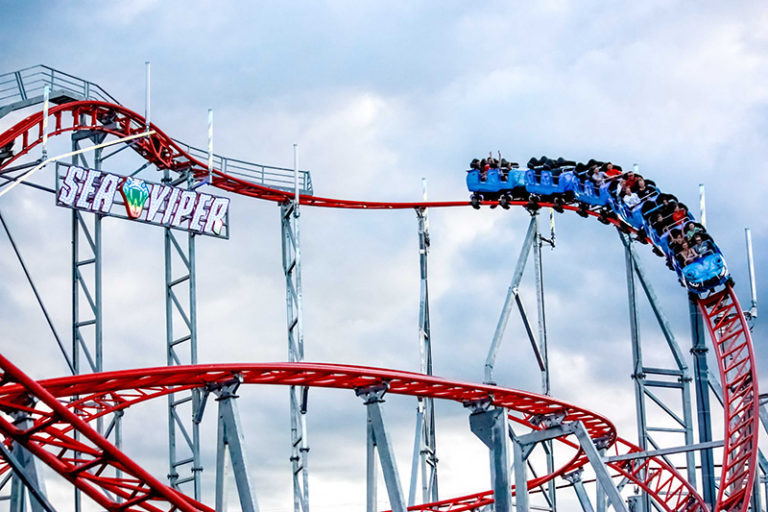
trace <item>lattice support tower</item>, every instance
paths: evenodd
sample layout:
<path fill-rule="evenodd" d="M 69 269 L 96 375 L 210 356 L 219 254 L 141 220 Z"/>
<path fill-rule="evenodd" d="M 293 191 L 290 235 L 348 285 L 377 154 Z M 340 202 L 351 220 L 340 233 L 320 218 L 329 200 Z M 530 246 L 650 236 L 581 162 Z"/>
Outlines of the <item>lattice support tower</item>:
<path fill-rule="evenodd" d="M 288 201 L 280 205 L 282 240 L 282 262 L 286 285 L 286 308 L 289 362 L 301 362 L 304 358 L 302 304 L 301 259 L 299 221 L 300 213 L 297 201 Z M 308 387 L 291 386 L 289 390 L 291 441 L 291 457 L 293 481 L 294 512 L 309 512 L 308 465 L 309 446 L 306 435 L 306 417 L 308 394 Z"/>
<path fill-rule="evenodd" d="M 411 478 L 407 505 L 411 506 L 415 504 L 419 475 L 421 475 L 421 496 L 423 502 L 438 502 L 438 494 L 436 440 L 434 408 L 434 400 L 430 397 L 418 397 L 417 416 L 411 472 Z M 432 375 L 432 344 L 430 326 L 428 287 L 428 256 L 430 245 L 427 209 L 415 209 L 417 214 L 420 263 L 420 297 L 419 320 L 419 340 L 421 372 L 428 375 Z"/>
<path fill-rule="evenodd" d="M 103 319 L 102 296 L 102 216 L 97 214 L 87 214 L 73 208 L 71 225 L 72 257 L 72 358 L 75 374 L 101 372 L 103 368 Z M 72 133 L 72 151 L 78 150 L 82 140 L 89 140 L 97 144 L 103 141 L 107 134 L 84 131 Z M 93 156 L 93 165 L 90 166 L 84 154 L 74 155 L 71 164 L 99 170 L 102 165 L 102 150 L 96 150 Z M 82 506 L 80 491 L 74 490 L 74 506 L 76 511 L 80 512 Z M 121 430 L 117 419 L 118 426 L 115 430 L 115 445 L 119 447 Z M 98 418 L 95 431 L 103 433 L 103 418 Z"/>
<path fill-rule="evenodd" d="M 197 335 L 196 268 L 195 236 L 192 232 L 181 236 L 166 227 L 164 234 L 166 344 L 166 365 L 198 364 Z M 193 390 L 171 394 L 167 398 L 168 416 L 169 484 L 178 491 L 192 486 L 192 497 L 199 502 L 201 493 L 200 474 L 203 470 L 200 454 L 200 435 L 199 430 L 201 402 L 200 390 Z M 162 182 L 171 185 L 183 184 L 192 189 L 195 183 L 191 173 L 184 173 L 174 181 L 166 168 Z"/>

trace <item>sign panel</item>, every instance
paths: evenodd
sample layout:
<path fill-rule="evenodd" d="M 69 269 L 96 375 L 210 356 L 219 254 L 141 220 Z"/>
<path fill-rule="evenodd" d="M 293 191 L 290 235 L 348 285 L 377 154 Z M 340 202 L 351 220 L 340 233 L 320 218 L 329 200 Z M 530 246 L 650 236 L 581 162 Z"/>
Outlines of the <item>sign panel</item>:
<path fill-rule="evenodd" d="M 56 200 L 57 205 L 103 215 L 127 219 L 219 238 L 229 238 L 229 199 L 163 184 L 155 183 L 129 176 L 122 176 L 72 165 L 57 165 Z"/>

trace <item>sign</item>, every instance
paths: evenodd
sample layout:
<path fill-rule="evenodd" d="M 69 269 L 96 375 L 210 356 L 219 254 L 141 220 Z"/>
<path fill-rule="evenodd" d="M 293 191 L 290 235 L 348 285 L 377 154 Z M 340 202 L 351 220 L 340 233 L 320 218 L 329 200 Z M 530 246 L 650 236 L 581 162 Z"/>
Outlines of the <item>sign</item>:
<path fill-rule="evenodd" d="M 57 182 L 56 199 L 57 205 L 108 216 L 112 216 L 221 238 L 229 238 L 229 199 L 163 184 L 149 182 L 135 177 L 117 175 L 83 167 L 62 165 L 57 167 Z M 65 170 L 60 174 L 60 167 Z"/>

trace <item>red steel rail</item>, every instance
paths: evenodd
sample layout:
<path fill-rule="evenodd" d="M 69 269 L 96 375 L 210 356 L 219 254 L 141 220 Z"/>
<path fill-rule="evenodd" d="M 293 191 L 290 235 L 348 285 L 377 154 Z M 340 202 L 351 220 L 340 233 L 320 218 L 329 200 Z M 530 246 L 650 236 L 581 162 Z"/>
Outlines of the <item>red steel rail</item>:
<path fill-rule="evenodd" d="M 756 368 L 750 332 L 747 321 L 733 289 L 729 284 L 725 289 L 699 300 L 698 304 L 710 334 L 715 349 L 722 386 L 725 417 L 725 438 L 723 466 L 721 471 L 717 510 L 739 512 L 747 510 L 756 476 L 757 465 L 759 420 L 759 401 Z"/>
<path fill-rule="evenodd" d="M 166 394 L 242 379 L 243 383 L 321 387 L 351 390 L 386 383 L 389 393 L 451 400 L 465 404 L 482 401 L 522 414 L 522 417 L 510 415 L 511 419 L 533 429 L 539 429 L 532 419 L 562 413 L 565 422 L 579 421 L 584 424 L 591 438 L 600 439 L 617 454 L 637 452 L 641 449 L 616 437 L 615 427 L 604 417 L 547 396 L 495 386 L 464 383 L 416 373 L 345 365 L 306 363 L 218 364 L 126 370 L 45 380 L 38 383 L 19 375 L 20 371 L 0 355 L 0 368 L 6 369 L 6 382 L 0 389 L 0 411 L 23 410 L 40 416 L 31 429 L 37 432 L 31 442 L 35 447 L 36 453 L 61 450 L 64 438 L 74 443 L 73 433 L 85 423 L 99 417 Z M 646 467 L 654 470 L 643 472 L 626 470 L 627 461 L 610 463 L 611 467 L 648 491 L 666 511 L 707 511 L 702 499 L 677 471 L 659 458 L 652 458 Z M 37 424 L 47 420 L 47 415 L 38 413 L 29 406 L 29 397 L 39 395 L 42 402 L 52 408 L 51 401 L 77 415 L 81 423 L 49 433 Z M 415 506 L 409 510 L 436 512 L 474 510 L 493 501 L 493 492 L 486 492 Z M 528 488 L 534 488 L 559 475 L 573 470 L 589 462 L 572 439 L 562 438 L 562 442 L 577 450 L 577 454 L 568 464 L 551 474 L 529 481 Z M 0 431 L 16 440 L 23 438 L 20 434 L 7 433 L 7 426 L 0 422 Z M 67 468 L 53 467 L 58 471 L 67 476 Z M 0 469 L 0 473 L 9 470 L 7 465 Z"/>
<path fill-rule="evenodd" d="M 716 511 L 745 512 L 748 506 L 756 471 L 758 423 L 758 398 L 756 368 L 749 329 L 735 294 L 729 285 L 718 292 L 699 300 L 699 306 L 705 319 L 717 353 L 726 406 L 724 462 Z M 55 106 L 48 111 L 52 137 L 70 131 L 88 130 L 122 136 L 140 133 L 147 127 L 142 116 L 119 105 L 94 101 L 80 101 Z M 186 153 L 178 144 L 153 125 L 156 134 L 132 142 L 131 147 L 146 160 L 161 169 L 192 172 L 197 178 L 204 179 L 208 174 L 207 166 Z M 0 167 L 0 172 L 42 142 L 43 132 L 42 112 L 37 112 L 0 134 L 0 148 L 13 141 L 16 153 Z M 469 201 L 415 202 L 377 202 L 336 199 L 305 195 L 300 197 L 301 204 L 312 206 L 363 209 L 392 209 L 467 206 Z M 655 459 L 643 459 L 613 468 L 627 476 L 635 475 L 646 490 L 659 489 L 663 496 L 681 496 L 686 493 L 670 490 L 670 482 L 677 482 L 677 477 L 669 477 L 664 466 L 654 467 Z M 214 170 L 211 185 L 238 194 L 278 202 L 292 200 L 293 193 L 261 186 Z M 615 219 L 602 219 L 624 229 L 629 229 Z M 589 215 L 600 216 L 597 212 L 587 211 Z M 568 204 L 564 209 L 577 210 Z M 673 508 L 667 510 L 689 510 L 684 508 Z"/>
<path fill-rule="evenodd" d="M 119 137 L 134 135 L 146 131 L 145 121 L 142 116 L 120 105 L 95 101 L 77 101 L 52 107 L 49 111 L 50 137 L 72 131 L 87 130 L 110 134 Z M 175 171 L 190 171 L 200 180 L 208 178 L 207 164 L 196 159 L 184 151 L 182 147 L 153 124 L 154 134 L 131 142 L 131 147 L 146 160 L 160 169 L 169 169 Z M 470 206 L 469 201 L 394 202 L 362 201 L 320 197 L 312 195 L 300 195 L 301 205 L 322 207 L 371 210 Z M 43 133 L 42 112 L 37 112 L 24 119 L 0 135 L 0 147 L 15 141 L 15 154 L 0 166 L 0 173 L 12 163 L 42 143 Z M 295 197 L 293 192 L 275 189 L 240 179 L 214 169 L 212 177 L 212 186 L 240 195 L 278 202 L 290 201 Z M 612 217 L 605 221 L 630 231 L 635 231 Z M 510 205 L 525 206 L 525 201 L 510 201 Z M 564 204 L 563 209 L 577 211 L 577 207 Z M 599 212 L 587 211 L 588 216 L 600 217 Z M 485 201 L 486 205 L 497 205 L 498 201 Z M 553 204 L 541 202 L 540 206 L 548 207 Z"/>
<path fill-rule="evenodd" d="M 0 433 L 8 440 L 14 440 L 103 507 L 111 511 L 159 512 L 165 511 L 204 512 L 214 512 L 212 509 L 163 484 L 124 454 L 92 428 L 88 423 L 50 393 L 45 387 L 33 380 L 0 354 L 1 383 L 0 392 L 9 387 L 17 389 L 13 406 L 5 401 L 0 407 L 0 411 L 25 413 L 33 421 L 30 427 L 22 428 L 0 415 Z M 124 475 L 118 478 L 105 475 L 109 469 L 121 471 Z"/>

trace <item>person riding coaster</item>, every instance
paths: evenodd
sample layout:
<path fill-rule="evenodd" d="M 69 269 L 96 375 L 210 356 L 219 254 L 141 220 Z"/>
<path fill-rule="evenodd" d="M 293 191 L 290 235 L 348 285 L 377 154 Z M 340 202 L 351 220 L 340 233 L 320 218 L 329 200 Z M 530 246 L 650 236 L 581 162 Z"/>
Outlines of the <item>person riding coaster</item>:
<path fill-rule="evenodd" d="M 497 168 L 493 168 L 487 163 L 488 168 L 484 171 L 480 168 L 481 160 L 476 163 L 474 159 L 467 173 L 466 181 L 469 190 L 473 192 L 470 198 L 470 202 L 474 208 L 479 209 L 482 201 L 497 201 L 503 208 L 508 209 L 511 201 L 516 200 L 528 200 L 528 194 L 525 188 L 524 174 L 516 162 L 509 162 L 505 159 L 501 159 Z M 496 204 L 490 205 L 493 209 Z"/>
<path fill-rule="evenodd" d="M 500 157 L 497 161 L 491 154 L 488 159 L 473 160 L 467 173 L 467 186 L 471 193 L 470 204 L 478 210 L 485 200 L 492 209 L 499 205 L 506 209 L 512 200 L 528 201 L 524 206 L 532 213 L 539 209 L 541 201 L 551 203 L 556 211 L 562 212 L 566 203 L 578 203 L 577 214 L 586 217 L 591 212 L 598 214 L 598 220 L 605 224 L 613 223 L 622 232 L 628 234 L 635 230 L 635 239 L 643 243 L 651 242 L 654 253 L 664 258 L 668 267 L 677 273 L 681 284 L 696 293 L 704 293 L 731 280 L 722 254 L 701 225 L 697 223 L 685 205 L 678 202 L 675 196 L 661 192 L 652 180 L 647 180 L 637 173 L 637 168 L 624 174 L 621 167 L 592 159 L 585 164 L 562 159 L 531 158 L 524 170 Z M 670 236 L 673 229 L 676 236 Z"/>

